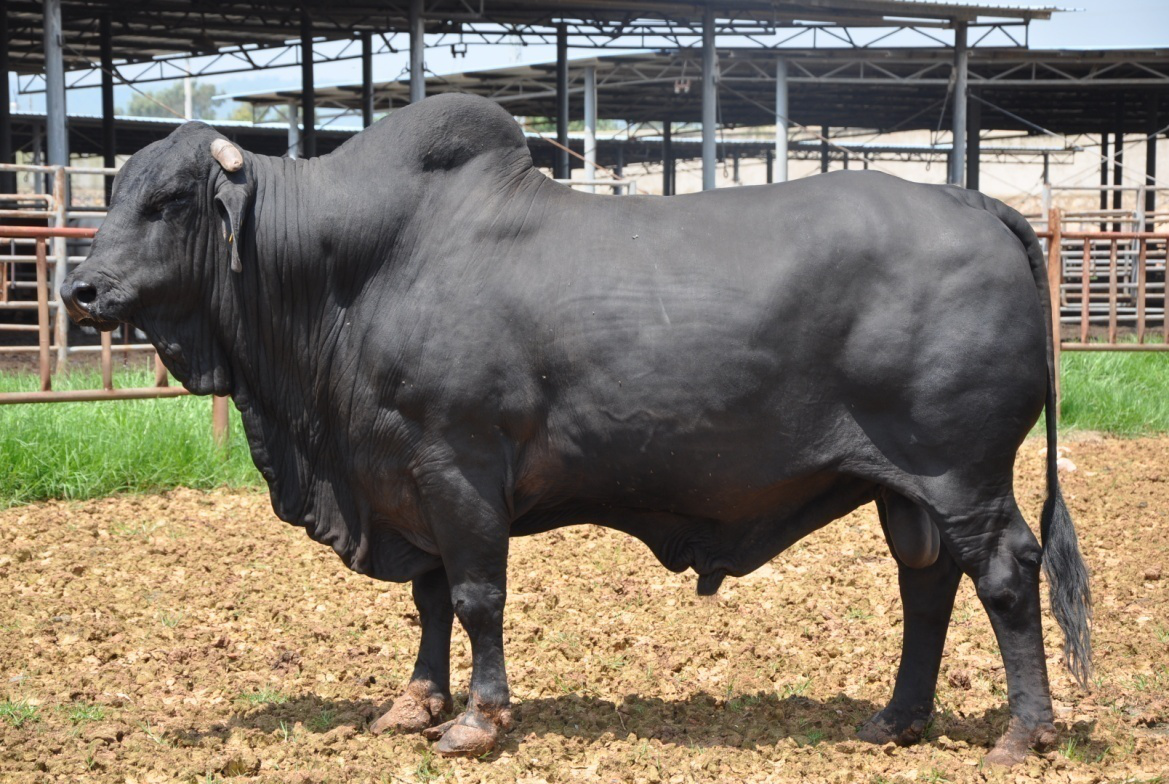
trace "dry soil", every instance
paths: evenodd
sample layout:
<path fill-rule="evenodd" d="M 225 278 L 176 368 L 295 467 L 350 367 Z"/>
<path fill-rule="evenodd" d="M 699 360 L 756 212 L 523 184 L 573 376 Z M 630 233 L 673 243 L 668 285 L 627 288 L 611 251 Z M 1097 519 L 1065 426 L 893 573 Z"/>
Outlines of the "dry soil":
<path fill-rule="evenodd" d="M 378 583 L 349 572 L 331 552 L 275 518 L 263 493 L 177 491 L 158 496 L 40 504 L 0 512 L 0 701 L 0 780 L 7 782 L 331 781 L 648 782 L 770 781 L 1079 782 L 1161 781 L 1169 767 L 1169 473 L 1169 439 L 1080 439 L 1065 448 L 1077 470 L 1063 474 L 1064 491 L 1078 526 L 1095 593 L 1095 688 L 1078 689 L 1062 667 L 1061 635 L 1048 613 L 1043 621 L 1062 745 L 1009 771 L 984 767 L 980 760 L 1007 721 L 1002 664 L 985 615 L 965 580 L 955 609 L 929 739 L 915 748 L 876 747 L 856 741 L 854 729 L 888 699 L 900 648 L 901 620 L 895 570 L 871 507 L 859 511 L 801 542 L 750 577 L 729 580 L 712 600 L 696 597 L 694 574 L 669 574 L 633 539 L 594 527 L 563 530 L 513 542 L 506 630 L 509 671 L 519 721 L 499 752 L 484 760 L 441 760 L 419 737 L 371 737 L 366 728 L 405 683 L 416 652 L 418 621 L 406 586 Z M 1017 496 L 1032 522 L 1043 499 L 1041 443 L 1028 441 L 1020 455 Z M 453 658 L 457 697 L 464 700 L 469 662 L 467 638 L 456 630 Z"/>

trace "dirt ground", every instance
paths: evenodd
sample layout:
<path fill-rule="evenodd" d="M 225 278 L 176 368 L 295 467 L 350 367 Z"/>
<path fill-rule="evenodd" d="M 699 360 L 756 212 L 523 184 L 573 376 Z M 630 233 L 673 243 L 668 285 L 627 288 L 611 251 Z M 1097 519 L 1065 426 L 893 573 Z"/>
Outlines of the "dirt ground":
<path fill-rule="evenodd" d="M 1061 665 L 1061 636 L 1048 613 L 1044 626 L 1062 744 L 1010 771 L 982 766 L 981 758 L 1007 721 L 1002 665 L 985 615 L 965 580 L 954 613 L 929 740 L 915 748 L 875 747 L 856 741 L 854 729 L 888 699 L 899 653 L 901 620 L 894 568 L 872 509 L 864 509 L 810 537 L 747 579 L 729 579 L 714 599 L 696 597 L 694 574 L 669 574 L 634 539 L 588 526 L 513 542 L 506 630 L 509 671 L 519 721 L 499 752 L 484 760 L 441 760 L 418 736 L 372 737 L 366 729 L 405 684 L 419 633 L 407 586 L 377 583 L 347 571 L 332 553 L 274 517 L 264 494 L 189 491 L 79 503 L 51 503 L 0 511 L 0 780 L 7 782 L 329 781 L 836 782 L 1159 782 L 1169 769 L 1169 465 L 1169 439 L 1119 440 L 1080 437 L 1065 446 L 1077 470 L 1063 474 L 1064 488 L 1094 580 L 1096 676 L 1090 694 L 1077 688 Z M 1042 499 L 1041 443 L 1023 446 L 1018 473 L 1020 504 L 1033 522 Z M 470 650 L 460 629 L 454 644 L 454 679 L 465 700 Z"/>

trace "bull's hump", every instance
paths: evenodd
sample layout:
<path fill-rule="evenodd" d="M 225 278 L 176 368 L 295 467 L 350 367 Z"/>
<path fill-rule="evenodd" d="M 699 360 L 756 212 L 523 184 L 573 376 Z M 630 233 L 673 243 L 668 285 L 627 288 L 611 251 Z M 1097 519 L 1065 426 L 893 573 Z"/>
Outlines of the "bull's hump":
<path fill-rule="evenodd" d="M 521 153 L 529 159 L 526 138 L 515 119 L 495 102 L 480 97 L 462 94 L 444 94 L 431 97 L 393 112 L 383 122 L 382 128 L 371 128 L 366 134 L 383 138 L 392 149 L 401 150 L 398 160 L 410 167 L 428 171 L 454 169 L 479 156 L 490 152 Z"/>

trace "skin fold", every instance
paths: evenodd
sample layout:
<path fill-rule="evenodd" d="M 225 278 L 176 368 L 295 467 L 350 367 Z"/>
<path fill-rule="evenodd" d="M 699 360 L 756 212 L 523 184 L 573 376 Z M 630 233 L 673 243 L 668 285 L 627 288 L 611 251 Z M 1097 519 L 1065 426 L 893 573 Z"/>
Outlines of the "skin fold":
<path fill-rule="evenodd" d="M 573 192 L 533 169 L 523 135 L 506 112 L 486 100 L 445 94 L 396 111 L 326 157 L 295 161 L 242 153 L 242 166 L 232 172 L 209 154 L 218 132 L 192 122 L 132 157 L 116 179 L 113 204 L 89 256 L 63 284 L 62 296 L 74 320 L 108 330 L 126 320 L 145 331 L 172 372 L 194 393 L 232 395 L 278 515 L 334 549 L 348 567 L 380 580 L 411 581 L 423 631 L 410 684 L 372 731 L 425 732 L 444 754 L 483 755 L 511 725 L 502 631 L 509 538 L 579 523 L 604 524 L 640 539 L 671 570 L 694 569 L 703 594 L 762 565 L 804 536 L 866 503 L 876 502 L 899 569 L 906 621 L 902 663 L 891 703 L 860 731 L 867 741 L 918 741 L 930 712 L 954 592 L 962 574 L 974 580 L 1003 651 L 1012 721 L 990 759 L 1009 764 L 1054 738 L 1039 614 L 1038 571 L 1044 561 L 1062 586 L 1056 614 L 1069 638 L 1069 661 L 1087 667 L 1087 581 L 1052 462 L 1042 548 L 1019 515 L 1011 487 L 1015 452 L 1050 397 L 1050 335 L 1044 267 L 1034 235 L 1019 214 L 974 192 L 909 183 L 871 172 L 840 172 L 786 184 L 672 197 L 607 197 Z M 442 724 L 450 705 L 449 646 L 455 617 L 471 637 L 473 667 L 467 711 Z"/>

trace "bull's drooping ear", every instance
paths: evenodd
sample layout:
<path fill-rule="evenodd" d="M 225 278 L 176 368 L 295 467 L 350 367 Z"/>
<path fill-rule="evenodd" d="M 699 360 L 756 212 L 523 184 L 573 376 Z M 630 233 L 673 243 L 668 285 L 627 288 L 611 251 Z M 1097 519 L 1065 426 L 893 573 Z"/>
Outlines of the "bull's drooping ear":
<path fill-rule="evenodd" d="M 239 249 L 242 242 L 246 211 L 249 206 L 253 190 L 247 176 L 242 155 L 236 147 L 225 139 L 216 139 L 211 146 L 212 155 L 220 165 L 222 173 L 216 192 L 215 199 L 220 209 L 224 225 L 223 229 L 230 249 L 230 267 L 233 272 L 243 272 Z"/>

